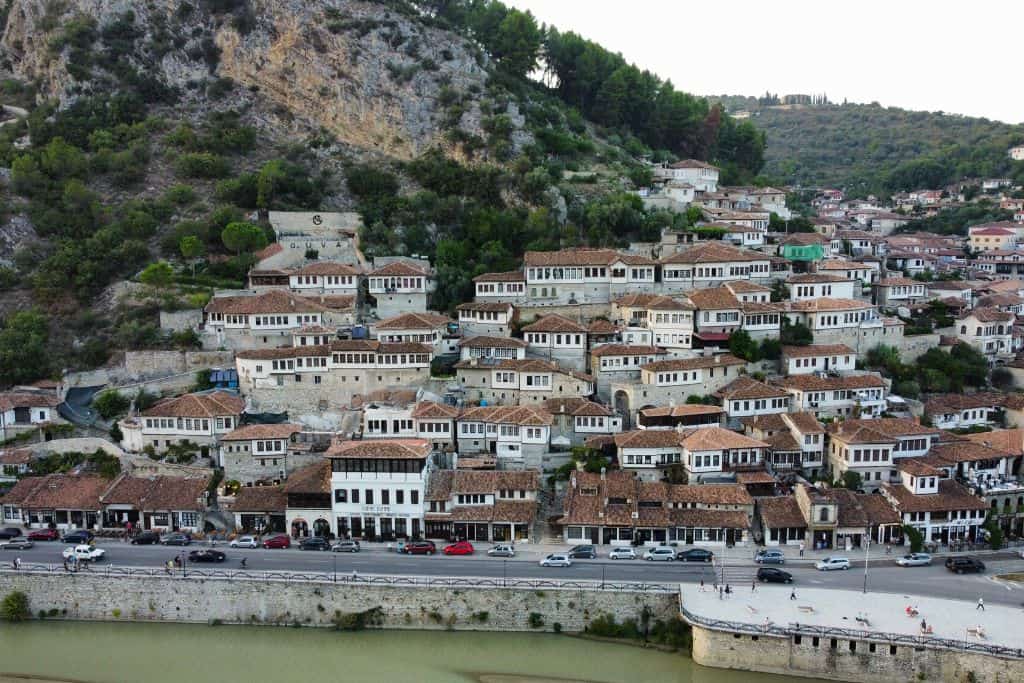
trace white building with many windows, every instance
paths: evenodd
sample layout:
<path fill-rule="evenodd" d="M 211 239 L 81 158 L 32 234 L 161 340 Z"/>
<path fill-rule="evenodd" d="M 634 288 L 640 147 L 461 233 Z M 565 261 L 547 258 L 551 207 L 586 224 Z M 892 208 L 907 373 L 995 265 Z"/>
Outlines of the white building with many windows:
<path fill-rule="evenodd" d="M 238 426 L 240 416 L 245 407 L 245 400 L 236 393 L 224 391 L 213 391 L 186 394 L 181 396 L 162 400 L 142 412 L 139 419 L 144 448 L 150 446 L 158 452 L 162 452 L 172 445 L 179 445 L 189 442 L 196 445 L 205 454 L 212 453 L 222 437 L 231 432 Z"/>

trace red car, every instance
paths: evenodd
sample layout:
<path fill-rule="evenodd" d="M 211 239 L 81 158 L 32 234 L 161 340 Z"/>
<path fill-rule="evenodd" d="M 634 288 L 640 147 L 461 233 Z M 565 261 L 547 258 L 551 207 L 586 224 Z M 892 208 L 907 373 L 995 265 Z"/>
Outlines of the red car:
<path fill-rule="evenodd" d="M 60 533 L 55 529 L 46 528 L 33 531 L 28 534 L 28 539 L 35 541 L 54 541 L 60 539 Z"/>
<path fill-rule="evenodd" d="M 420 554 L 433 555 L 436 551 L 436 547 L 434 543 L 430 541 L 413 541 L 405 543 L 405 544 L 402 550 L 404 554 Z"/>
<path fill-rule="evenodd" d="M 445 555 L 470 555 L 474 553 L 474 549 L 471 543 L 467 541 L 460 541 L 448 545 L 444 547 L 443 551 Z"/>
<path fill-rule="evenodd" d="M 262 542 L 265 549 L 285 549 L 290 548 L 291 542 L 290 537 L 286 535 L 279 535 L 268 538 Z"/>

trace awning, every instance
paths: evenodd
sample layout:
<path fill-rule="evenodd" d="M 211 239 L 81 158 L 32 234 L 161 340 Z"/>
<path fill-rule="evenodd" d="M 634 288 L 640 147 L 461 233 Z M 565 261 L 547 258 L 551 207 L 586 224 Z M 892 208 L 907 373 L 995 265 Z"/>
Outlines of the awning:
<path fill-rule="evenodd" d="M 724 341 L 728 340 L 732 333 L 717 333 L 701 332 L 699 333 L 695 333 L 693 336 L 704 341 Z"/>

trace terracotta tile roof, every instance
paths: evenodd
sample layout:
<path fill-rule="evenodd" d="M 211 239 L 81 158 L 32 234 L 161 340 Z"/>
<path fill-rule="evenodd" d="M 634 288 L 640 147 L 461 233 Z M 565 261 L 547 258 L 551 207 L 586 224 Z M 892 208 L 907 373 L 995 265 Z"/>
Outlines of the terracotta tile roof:
<path fill-rule="evenodd" d="M 700 310 L 709 310 L 736 309 L 740 308 L 740 303 L 736 296 L 728 289 L 724 287 L 718 287 L 716 288 L 709 288 L 691 291 L 688 296 L 696 308 Z"/>
<path fill-rule="evenodd" d="M 619 327 L 607 320 L 603 319 L 594 319 L 589 325 L 587 329 L 588 333 L 592 335 L 611 335 L 620 332 Z"/>
<path fill-rule="evenodd" d="M 424 498 L 427 501 L 447 501 L 451 499 L 452 484 L 454 480 L 455 470 L 434 470 L 429 473 Z"/>
<path fill-rule="evenodd" d="M 976 306 L 983 308 L 988 307 L 1017 306 L 1024 303 L 1024 298 L 1014 293 L 1006 292 L 1008 293 L 1000 293 L 992 294 L 982 297 L 976 302 Z"/>
<path fill-rule="evenodd" d="M 777 452 L 781 451 L 790 452 L 801 450 L 801 446 L 789 431 L 782 431 L 770 436 L 766 437 L 765 441 L 772 450 Z"/>
<path fill-rule="evenodd" d="M 460 470 L 455 470 L 451 488 L 451 495 L 468 494 L 494 493 L 501 490 L 517 490 L 536 491 L 540 484 L 540 476 L 537 470 L 522 470 L 518 471 L 504 470 Z"/>
<path fill-rule="evenodd" d="M 308 346 L 298 346 L 245 350 L 236 352 L 235 359 L 252 360 L 266 360 L 303 357 L 325 357 L 330 355 L 332 345 L 310 345 Z"/>
<path fill-rule="evenodd" d="M 307 313 L 322 312 L 324 307 L 309 297 L 297 296 L 278 288 L 257 294 L 240 296 L 224 296 L 214 297 L 203 310 L 207 313 L 215 313 L 239 315 L 297 313 Z"/>
<path fill-rule="evenodd" d="M 790 310 L 801 312 L 823 312 L 867 309 L 874 308 L 874 306 L 864 301 L 860 301 L 852 299 L 822 297 L 820 298 L 788 303 Z"/>
<path fill-rule="evenodd" d="M 564 375 L 593 383 L 595 380 L 591 375 L 573 370 L 561 367 L 554 363 L 535 359 L 506 359 L 491 368 L 502 370 L 511 370 L 521 372 L 550 372 Z M 455 367 L 459 368 L 464 361 L 460 361 Z"/>
<path fill-rule="evenodd" d="M 824 425 L 815 417 L 813 413 L 800 411 L 798 412 L 787 413 L 785 417 L 800 433 L 806 434 L 825 433 Z"/>
<path fill-rule="evenodd" d="M 32 452 L 28 449 L 13 449 L 9 450 L 0 451 L 0 465 L 20 465 L 30 463 L 32 459 Z"/>
<path fill-rule="evenodd" d="M 784 238 L 780 244 L 787 245 L 806 246 L 810 245 L 821 244 L 828 245 L 831 240 L 826 236 L 816 233 L 793 233 Z"/>
<path fill-rule="evenodd" d="M 754 505 L 754 500 L 744 486 L 740 484 L 711 484 L 689 485 L 678 484 L 674 485 L 665 485 L 665 500 L 676 503 L 688 503 L 710 505 Z"/>
<path fill-rule="evenodd" d="M 456 308 L 458 310 L 489 312 L 510 312 L 513 308 L 512 304 L 508 303 L 488 302 L 467 302 L 459 304 Z"/>
<path fill-rule="evenodd" d="M 771 293 L 771 288 L 746 280 L 737 280 L 724 283 L 724 286 L 734 293 Z"/>
<path fill-rule="evenodd" d="M 965 394 L 953 393 L 934 396 L 925 402 L 925 414 L 932 415 L 988 407 L 1000 407 L 1006 403 L 1007 395 L 999 392 L 976 392 L 978 393 Z"/>
<path fill-rule="evenodd" d="M 685 404 L 684 405 L 655 407 L 642 409 L 638 412 L 645 417 L 682 417 L 696 415 L 721 414 L 726 411 L 719 406 L 715 405 Z"/>
<path fill-rule="evenodd" d="M 446 316 L 430 313 L 404 313 L 378 322 L 372 325 L 377 330 L 399 330 L 422 329 L 433 329 L 445 326 L 453 321 Z"/>
<path fill-rule="evenodd" d="M 452 508 L 451 512 L 445 515 L 436 514 L 432 519 L 445 519 L 455 522 L 512 522 L 525 524 L 532 523 L 536 516 L 537 505 L 536 501 L 496 501 L 494 505 L 458 506 Z"/>
<path fill-rule="evenodd" d="M 252 255 L 255 257 L 256 263 L 284 251 L 284 247 L 279 243 L 275 242 L 270 244 L 261 250 L 257 251 Z"/>
<path fill-rule="evenodd" d="M 785 312 L 787 309 L 785 302 L 740 302 L 740 309 L 745 313 Z"/>
<path fill-rule="evenodd" d="M 667 350 L 655 346 L 639 345 L 632 345 L 617 343 L 611 343 L 598 346 L 591 351 L 592 357 L 621 356 L 632 356 L 665 355 Z"/>
<path fill-rule="evenodd" d="M 497 462 L 496 456 L 484 456 L 476 455 L 474 456 L 460 456 L 457 461 L 456 465 L 458 469 L 495 469 Z"/>
<path fill-rule="evenodd" d="M 933 445 L 928 454 L 929 461 L 950 464 L 968 462 L 975 462 L 987 460 L 997 460 L 1012 456 L 1009 452 L 1000 450 L 974 441 L 962 440 L 938 444 Z"/>
<path fill-rule="evenodd" d="M 318 494 L 331 493 L 331 460 L 325 459 L 319 462 L 308 465 L 291 473 L 283 486 L 285 494 Z"/>
<path fill-rule="evenodd" d="M 319 334 L 326 334 L 331 335 L 335 331 L 321 325 L 311 324 L 309 325 L 305 325 L 292 332 L 293 336 Z"/>
<path fill-rule="evenodd" d="M 232 512 L 271 513 L 285 513 L 287 506 L 287 496 L 281 486 L 262 486 L 258 487 L 243 487 L 238 491 L 230 508 Z"/>
<path fill-rule="evenodd" d="M 210 393 L 193 393 L 159 401 L 151 407 L 140 414 L 145 417 L 189 417 L 212 418 L 220 416 L 237 416 L 242 412 L 245 406 L 245 400 L 236 394 L 223 391 L 215 391 Z"/>
<path fill-rule="evenodd" d="M 521 271 L 509 271 L 505 272 L 485 273 L 474 278 L 472 282 L 520 282 L 525 280 L 525 277 Z"/>
<path fill-rule="evenodd" d="M 429 277 L 429 273 L 425 267 L 418 266 L 405 261 L 396 261 L 375 269 L 370 272 L 370 276 L 420 276 Z"/>
<path fill-rule="evenodd" d="M 747 376 L 740 376 L 712 394 L 716 397 L 727 400 L 760 399 L 787 397 L 788 393 L 781 389 L 758 381 Z"/>
<path fill-rule="evenodd" d="M 19 391 L 18 390 L 0 393 L 0 410 L 6 411 L 26 407 L 56 407 L 62 402 L 54 393 L 47 392 Z"/>
<path fill-rule="evenodd" d="M 905 277 L 887 277 L 889 278 L 883 278 L 871 286 L 878 287 L 905 286 L 924 285 L 924 283 Z"/>
<path fill-rule="evenodd" d="M 663 264 L 684 264 L 765 261 L 769 260 L 768 256 L 759 252 L 737 248 L 719 241 L 708 241 L 699 243 L 689 248 L 661 260 Z"/>
<path fill-rule="evenodd" d="M 881 485 L 882 490 L 895 500 L 895 505 L 901 513 L 912 512 L 934 512 L 954 510 L 985 510 L 989 508 L 983 500 L 971 494 L 967 488 L 952 480 L 944 479 L 938 482 L 938 493 L 932 494 L 915 494 L 900 485 L 894 485 L 885 483 Z"/>
<path fill-rule="evenodd" d="M 1016 456 L 1024 455 L 1024 428 L 1001 429 L 983 433 L 968 434 L 963 438 Z"/>
<path fill-rule="evenodd" d="M 317 295 L 305 295 L 298 298 L 313 302 L 327 309 L 334 311 L 352 311 L 355 307 L 356 298 L 354 295 L 322 294 Z"/>
<path fill-rule="evenodd" d="M 837 259 L 827 259 L 817 263 L 817 270 L 871 270 L 872 268 L 862 263 Z"/>
<path fill-rule="evenodd" d="M 569 397 L 567 398 L 551 398 L 544 401 L 544 409 L 554 416 L 562 413 L 574 416 L 584 416 L 607 417 L 614 414 L 609 408 L 588 399 L 577 397 Z"/>
<path fill-rule="evenodd" d="M 416 404 L 411 413 L 411 417 L 415 419 L 453 419 L 459 416 L 460 410 L 455 407 L 431 401 L 421 401 Z"/>
<path fill-rule="evenodd" d="M 851 282 L 845 276 L 826 273 L 805 273 L 792 275 L 785 281 L 790 284 L 817 284 L 822 283 Z"/>
<path fill-rule="evenodd" d="M 672 429 L 639 429 L 612 435 L 615 445 L 619 448 L 671 448 L 680 446 L 680 434 Z"/>
<path fill-rule="evenodd" d="M 424 439 L 390 439 L 383 440 L 334 441 L 324 455 L 330 458 L 389 459 L 426 459 L 432 451 L 431 443 Z"/>
<path fill-rule="evenodd" d="M 151 487 L 143 504 L 144 509 L 156 511 L 191 510 L 196 511 L 205 509 L 205 498 L 208 478 L 186 478 L 166 476 L 159 476 L 154 478 L 153 486 Z"/>
<path fill-rule="evenodd" d="M 641 292 L 641 293 L 626 294 L 613 300 L 612 303 L 620 306 L 631 307 L 645 307 L 653 301 L 663 297 L 663 295 L 654 294 Z"/>
<path fill-rule="evenodd" d="M 687 450 L 696 451 L 748 448 L 764 448 L 768 446 L 766 443 L 729 430 L 718 427 L 702 427 L 683 432 L 680 441 Z"/>
<path fill-rule="evenodd" d="M 667 296 L 661 295 L 650 300 L 646 305 L 647 310 L 653 310 L 674 311 L 678 310 L 691 311 L 695 309 L 694 305 L 688 301 Z"/>
<path fill-rule="evenodd" d="M 848 390 L 870 388 L 885 388 L 885 382 L 878 375 L 857 375 L 841 377 L 828 377 L 822 378 L 812 374 L 806 375 L 795 375 L 773 380 L 772 383 L 785 388 L 806 391 L 824 391 L 842 389 Z"/>
<path fill-rule="evenodd" d="M 460 341 L 460 347 L 471 348 L 526 348 L 527 343 L 521 339 L 506 337 L 484 336 L 475 336 L 471 338 Z"/>
<path fill-rule="evenodd" d="M 703 161 L 692 159 L 688 159 L 675 162 L 669 165 L 669 169 L 709 169 L 719 171 L 719 168 Z"/>
<path fill-rule="evenodd" d="M 462 422 L 478 422 L 500 424 L 515 424 L 523 426 L 544 426 L 553 424 L 553 416 L 543 408 L 527 406 L 481 406 L 466 408 L 458 419 Z"/>
<path fill-rule="evenodd" d="M 923 477 L 928 477 L 933 476 L 937 477 L 942 476 L 943 471 L 921 459 L 913 458 L 905 458 L 897 461 L 896 465 L 899 470 L 904 471 L 914 476 Z"/>
<path fill-rule="evenodd" d="M 684 359 L 680 358 L 657 361 L 643 365 L 640 369 L 652 372 L 677 371 L 740 365 L 745 365 L 747 362 L 730 354 L 721 354 L 713 356 Z"/>
<path fill-rule="evenodd" d="M 523 327 L 521 331 L 528 332 L 569 333 L 586 333 L 586 328 L 576 322 L 557 314 L 551 314 L 541 318 L 529 325 Z"/>
<path fill-rule="evenodd" d="M 763 527 L 769 529 L 794 528 L 806 528 L 806 521 L 796 499 L 792 496 L 782 496 L 780 497 L 764 497 L 756 499 L 757 507 Z"/>
<path fill-rule="evenodd" d="M 963 313 L 957 318 L 961 320 L 972 317 L 981 322 L 1007 322 L 1014 319 L 1014 314 L 1010 312 L 1004 312 L 996 308 L 990 307 L 983 307 L 979 308 L 974 308 Z"/>
<path fill-rule="evenodd" d="M 585 266 L 589 265 L 606 266 L 610 265 L 621 256 L 619 252 L 609 249 L 574 248 L 555 251 L 527 251 L 524 255 L 524 265 L 528 267 L 543 266 Z"/>
<path fill-rule="evenodd" d="M 221 437 L 221 441 L 245 441 L 263 439 L 290 439 L 292 435 L 302 431 L 302 425 L 290 423 L 280 423 L 278 424 L 251 424 L 242 426 Z"/>
<path fill-rule="evenodd" d="M 764 470 L 755 470 L 751 471 L 740 471 L 735 474 L 737 483 L 744 486 L 755 485 L 773 484 L 777 481 L 776 477 Z"/>
<path fill-rule="evenodd" d="M 296 275 L 309 275 L 313 276 L 336 275 L 349 276 L 358 275 L 363 272 L 361 267 L 343 263 L 330 261 L 316 261 L 290 270 L 289 273 Z"/>
<path fill-rule="evenodd" d="M 845 344 L 815 344 L 803 346 L 782 346 L 782 356 L 793 358 L 803 357 L 826 356 L 855 355 L 854 350 Z"/>
<path fill-rule="evenodd" d="M 883 496 L 872 494 L 860 494 L 843 488 L 835 488 L 827 491 L 826 496 L 837 503 L 838 511 L 837 523 L 839 527 L 849 528 L 854 527 L 865 527 L 879 525 L 892 525 L 900 523 L 900 516 Z"/>
<path fill-rule="evenodd" d="M 750 527 L 750 520 L 745 512 L 736 510 L 728 510 L 692 508 L 686 509 L 672 509 L 668 510 L 669 515 L 672 525 L 682 527 L 741 529 L 746 529 Z"/>
<path fill-rule="evenodd" d="M 923 425 L 913 419 L 901 418 L 876 418 L 874 419 L 849 419 L 831 423 L 828 432 L 841 435 L 860 428 L 867 428 L 889 437 L 905 437 L 927 435 L 939 435 L 940 429 Z"/>
<path fill-rule="evenodd" d="M 749 428 L 765 432 L 784 431 L 788 430 L 790 427 L 783 418 L 783 414 L 778 413 L 763 414 L 743 417 L 739 418 L 740 423 Z"/>

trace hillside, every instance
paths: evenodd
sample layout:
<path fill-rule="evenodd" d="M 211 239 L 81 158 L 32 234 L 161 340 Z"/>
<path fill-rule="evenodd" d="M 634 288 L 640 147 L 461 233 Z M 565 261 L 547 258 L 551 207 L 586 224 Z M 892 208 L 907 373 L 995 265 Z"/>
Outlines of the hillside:
<path fill-rule="evenodd" d="M 583 243 L 605 246 L 653 236 L 680 217 L 644 211 L 638 198 L 623 191 L 647 180 L 640 157 L 694 157 L 720 163 L 733 181 L 751 180 L 761 168 L 764 141 L 757 131 L 581 37 L 540 27 L 530 15 L 490 1 L 220 0 L 139 3 L 126 0 L 21 0 L 0 6 L 0 103 L 30 110 L 10 110 L 0 132 L 0 307 L 7 326 L 0 331 L 0 384 L 103 363 L 118 348 L 189 347 L 194 337 L 161 333 L 156 311 L 201 305 L 213 288 L 240 287 L 256 251 L 273 237 L 257 213 L 272 209 L 358 210 L 363 218 L 362 246 L 368 254 L 428 254 L 440 276 L 433 306 L 444 311 L 471 295 L 473 275 L 514 267 L 525 249 Z M 543 54 L 555 54 L 550 87 L 530 79 Z M 32 359 L 5 351 L 43 346 Z M 583 61 L 594 67 L 577 75 Z"/>
<path fill-rule="evenodd" d="M 766 106 L 759 103 L 759 98 L 724 97 L 711 99 L 722 102 L 729 111 L 745 110 L 752 113 L 750 121 L 767 136 L 764 174 L 780 183 L 844 187 L 856 194 L 879 193 L 939 186 L 965 178 L 1011 176 L 1024 183 L 1024 163 L 1010 161 L 1007 156 L 1008 147 L 1024 142 L 1024 125 L 1010 125 L 985 119 L 881 107 L 875 104 L 846 104 Z"/>

